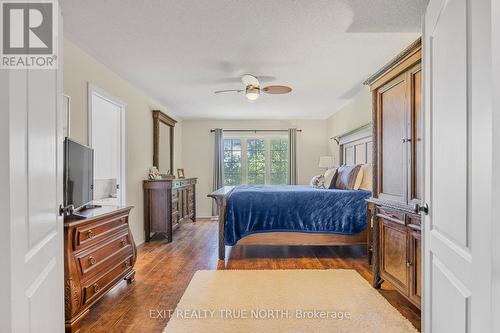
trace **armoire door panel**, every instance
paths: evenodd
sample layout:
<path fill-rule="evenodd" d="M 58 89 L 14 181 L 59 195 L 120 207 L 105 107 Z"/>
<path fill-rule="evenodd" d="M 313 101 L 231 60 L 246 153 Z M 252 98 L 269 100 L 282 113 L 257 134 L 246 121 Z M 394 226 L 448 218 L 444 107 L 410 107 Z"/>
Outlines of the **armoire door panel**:
<path fill-rule="evenodd" d="M 379 137 L 380 161 L 379 180 L 379 197 L 382 198 L 406 203 L 407 193 L 407 168 L 406 145 L 404 141 L 407 137 L 406 120 L 407 105 L 406 98 L 407 84 L 404 74 L 383 87 L 379 89 L 378 95 L 379 107 L 379 122 L 380 126 Z"/>
<path fill-rule="evenodd" d="M 408 269 L 407 265 L 408 259 L 407 253 L 408 241 L 408 234 L 405 226 L 380 218 L 380 231 L 381 239 L 380 243 L 381 257 L 381 276 L 396 287 L 407 296 L 408 294 Z"/>
<path fill-rule="evenodd" d="M 423 144 L 422 109 L 422 75 L 421 66 L 420 64 L 409 72 L 411 84 L 410 89 L 411 103 L 410 116 L 411 122 L 409 131 L 411 134 L 410 175 L 410 186 L 409 197 L 411 202 L 418 203 L 421 201 L 422 195 L 422 173 L 423 169 L 422 148 Z"/>
<path fill-rule="evenodd" d="M 421 233 L 418 231 L 410 231 L 409 239 L 410 247 L 409 251 L 410 253 L 410 291 L 410 299 L 416 303 L 420 304 L 422 293 L 422 283 L 421 274 L 422 270 L 421 251 L 422 251 L 421 244 Z"/>

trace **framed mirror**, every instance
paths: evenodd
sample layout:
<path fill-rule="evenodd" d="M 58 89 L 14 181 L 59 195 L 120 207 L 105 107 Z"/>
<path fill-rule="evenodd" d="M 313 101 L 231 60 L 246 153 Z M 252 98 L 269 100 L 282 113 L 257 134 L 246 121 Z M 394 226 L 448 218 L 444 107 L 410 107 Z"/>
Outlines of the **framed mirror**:
<path fill-rule="evenodd" d="M 162 177 L 169 178 L 175 178 L 173 168 L 174 170 L 174 128 L 177 121 L 158 110 L 153 110 L 153 141 L 154 145 L 153 150 L 153 166 L 157 167 Z"/>

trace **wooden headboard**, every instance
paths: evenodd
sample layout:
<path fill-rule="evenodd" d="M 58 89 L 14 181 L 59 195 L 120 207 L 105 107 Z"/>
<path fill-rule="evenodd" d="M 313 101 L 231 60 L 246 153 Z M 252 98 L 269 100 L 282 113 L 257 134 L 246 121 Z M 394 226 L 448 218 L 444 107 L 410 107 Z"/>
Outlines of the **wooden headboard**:
<path fill-rule="evenodd" d="M 340 160 L 339 165 L 371 164 L 373 151 L 372 141 L 372 124 L 369 123 L 354 130 L 334 138 L 339 145 L 340 152 L 339 153 Z"/>

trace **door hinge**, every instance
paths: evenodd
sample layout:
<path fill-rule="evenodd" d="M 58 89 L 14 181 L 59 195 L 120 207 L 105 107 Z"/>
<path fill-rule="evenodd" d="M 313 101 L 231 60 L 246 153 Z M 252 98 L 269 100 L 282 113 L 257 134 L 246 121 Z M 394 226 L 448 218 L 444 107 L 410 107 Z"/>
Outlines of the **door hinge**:
<path fill-rule="evenodd" d="M 430 214 L 429 213 L 429 207 L 427 203 L 423 203 L 425 204 L 416 204 L 414 208 L 416 214 L 424 213 L 426 215 Z"/>
<path fill-rule="evenodd" d="M 120 189 L 120 184 L 116 184 L 116 189 Z"/>

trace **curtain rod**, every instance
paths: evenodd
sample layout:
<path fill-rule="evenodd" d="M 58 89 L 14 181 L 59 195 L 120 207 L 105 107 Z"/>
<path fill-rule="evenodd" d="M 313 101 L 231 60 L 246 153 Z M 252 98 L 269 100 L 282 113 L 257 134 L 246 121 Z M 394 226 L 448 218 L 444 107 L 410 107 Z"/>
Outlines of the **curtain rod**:
<path fill-rule="evenodd" d="M 289 130 L 285 129 L 223 129 L 224 132 L 267 132 L 286 132 Z M 302 132 L 302 130 L 298 129 L 297 128 L 297 132 Z M 211 129 L 210 132 L 214 132 L 215 130 L 216 129 Z"/>

